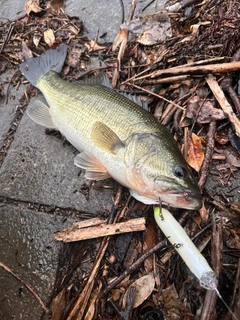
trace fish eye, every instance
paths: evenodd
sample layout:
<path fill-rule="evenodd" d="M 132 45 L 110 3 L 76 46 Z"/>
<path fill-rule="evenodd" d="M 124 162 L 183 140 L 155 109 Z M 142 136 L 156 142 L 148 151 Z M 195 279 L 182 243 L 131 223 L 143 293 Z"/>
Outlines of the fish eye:
<path fill-rule="evenodd" d="M 174 169 L 174 173 L 176 177 L 180 178 L 184 178 L 184 174 L 185 176 L 184 171 L 185 171 L 183 167 L 181 166 L 176 166 Z"/>

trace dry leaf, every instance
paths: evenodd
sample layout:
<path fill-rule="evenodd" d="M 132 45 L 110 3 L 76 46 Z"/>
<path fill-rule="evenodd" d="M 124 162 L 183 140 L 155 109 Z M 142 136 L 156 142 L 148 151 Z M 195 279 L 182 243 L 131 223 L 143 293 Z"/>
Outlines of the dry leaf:
<path fill-rule="evenodd" d="M 233 249 L 240 249 L 240 228 L 238 227 L 234 227 L 236 228 L 225 228 L 224 231 L 224 237 L 226 241 L 227 246 Z"/>
<path fill-rule="evenodd" d="M 38 47 L 40 41 L 42 36 L 41 34 L 35 33 L 33 37 L 33 42 L 36 47 Z"/>
<path fill-rule="evenodd" d="M 70 48 L 69 47 L 69 51 L 67 57 L 67 64 L 70 66 L 74 68 L 79 67 L 79 66 L 81 62 L 81 57 L 84 53 L 84 50 L 86 50 L 85 46 L 84 48 L 80 45 L 76 45 Z"/>
<path fill-rule="evenodd" d="M 204 222 L 207 222 L 209 216 L 208 213 L 209 213 L 205 206 L 205 204 L 203 200 L 203 204 L 201 209 L 199 209 L 199 213 L 201 218 Z"/>
<path fill-rule="evenodd" d="M 216 132 L 215 136 L 215 140 L 222 145 L 224 145 L 229 142 L 228 129 L 226 126 L 225 128 L 224 128 L 221 130 Z"/>
<path fill-rule="evenodd" d="M 153 220 L 153 216 L 148 225 L 145 233 L 143 247 L 143 253 L 147 252 L 148 251 L 156 244 L 157 240 L 156 227 L 155 229 L 156 224 L 154 218 Z M 147 273 L 151 272 L 153 269 L 153 254 L 146 259 L 144 261 L 144 268 Z"/>
<path fill-rule="evenodd" d="M 100 290 L 95 290 L 92 295 L 91 300 L 89 304 L 88 309 L 84 318 L 84 320 L 92 320 L 94 316 L 96 307 L 96 302 L 98 297 L 99 291 Z"/>
<path fill-rule="evenodd" d="M 90 52 L 91 52 L 105 49 L 106 47 L 98 45 L 96 42 L 97 41 L 91 40 L 89 42 L 84 45 L 88 48 L 89 53 Z"/>
<path fill-rule="evenodd" d="M 127 35 L 128 37 L 127 29 L 125 28 L 121 29 L 120 29 L 118 33 L 113 42 L 112 47 L 112 51 L 114 52 L 120 44 L 120 48 L 119 50 L 117 59 L 118 61 L 118 68 L 114 68 L 112 79 L 112 85 L 114 89 L 116 87 L 119 75 L 119 71 L 121 67 L 121 61 L 124 55 L 125 50 L 127 45 Z"/>
<path fill-rule="evenodd" d="M 127 40 L 127 29 L 123 28 L 124 29 L 120 29 L 118 33 L 113 42 L 112 47 L 112 51 L 115 52 L 117 48 L 122 42 L 126 42 Z"/>
<path fill-rule="evenodd" d="M 65 288 L 53 299 L 52 300 L 49 308 L 51 312 L 51 319 L 54 320 L 59 320 L 65 309 L 66 305 L 65 297 L 66 293 L 66 289 Z M 49 317 L 45 318 L 48 319 L 48 318 Z"/>
<path fill-rule="evenodd" d="M 227 147 L 229 148 L 223 150 L 224 155 L 225 154 L 227 161 L 227 163 L 231 165 L 232 166 L 239 168 L 240 166 L 240 156 L 239 154 L 236 150 L 236 149 L 230 146 L 231 147 Z"/>
<path fill-rule="evenodd" d="M 130 287 L 134 287 L 136 288 L 134 297 L 133 306 L 131 307 L 135 308 L 142 304 L 149 296 L 152 292 L 154 288 L 155 284 L 155 280 L 152 274 L 148 274 L 140 278 L 133 282 L 127 290 L 124 296 L 124 300 L 123 303 L 124 307 L 122 308 L 125 308 L 126 304 L 126 299 L 128 291 Z"/>
<path fill-rule="evenodd" d="M 213 105 L 209 100 L 205 101 L 198 96 L 197 95 L 188 100 L 187 107 L 186 117 L 192 119 L 196 119 L 197 117 L 197 123 L 203 124 L 204 123 L 209 123 L 214 120 L 222 120 L 226 118 L 222 109 L 216 108 Z"/>
<path fill-rule="evenodd" d="M 42 9 L 39 5 L 40 0 L 28 0 L 24 7 L 24 9 L 26 12 L 28 16 L 32 11 L 36 13 L 42 11 Z"/>
<path fill-rule="evenodd" d="M 22 55 L 24 59 L 25 60 L 33 57 L 32 51 L 29 49 L 25 42 L 22 42 Z"/>
<path fill-rule="evenodd" d="M 193 132 L 189 140 L 189 144 L 187 159 L 188 164 L 198 172 L 199 172 L 200 168 L 201 168 L 204 157 L 204 152 L 202 147 L 204 143 L 204 140 L 195 134 Z"/>
<path fill-rule="evenodd" d="M 44 32 L 44 40 L 49 47 L 50 47 L 54 44 L 55 40 L 55 36 L 53 31 L 52 29 L 48 29 L 48 30 Z"/>

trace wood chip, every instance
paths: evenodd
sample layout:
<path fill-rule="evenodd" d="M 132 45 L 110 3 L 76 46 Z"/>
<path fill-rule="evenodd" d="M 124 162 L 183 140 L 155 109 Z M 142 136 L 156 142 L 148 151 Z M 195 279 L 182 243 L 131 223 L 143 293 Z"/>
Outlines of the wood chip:
<path fill-rule="evenodd" d="M 71 242 L 83 240 L 96 238 L 106 236 L 123 233 L 137 231 L 141 231 L 146 230 L 146 223 L 145 218 L 137 218 L 130 220 L 114 224 L 106 224 L 106 222 L 100 224 L 96 226 L 90 226 L 82 227 L 83 223 L 75 223 L 72 228 L 65 229 L 54 233 L 54 239 L 65 242 Z M 96 220 L 95 218 L 90 220 Z"/>

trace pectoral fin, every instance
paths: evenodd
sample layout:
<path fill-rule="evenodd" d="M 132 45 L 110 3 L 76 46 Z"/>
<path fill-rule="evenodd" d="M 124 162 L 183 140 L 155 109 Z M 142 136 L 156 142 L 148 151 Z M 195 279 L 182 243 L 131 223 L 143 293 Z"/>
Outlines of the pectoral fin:
<path fill-rule="evenodd" d="M 27 113 L 31 119 L 35 121 L 37 123 L 48 128 L 57 129 L 52 120 L 52 118 L 50 112 L 50 108 L 48 107 L 42 102 L 38 100 L 35 100 L 34 102 L 30 104 L 27 110 Z"/>
<path fill-rule="evenodd" d="M 83 152 L 79 154 L 74 158 L 74 164 L 79 167 L 86 170 L 86 172 L 85 176 L 87 179 L 94 180 L 103 180 L 110 177 L 110 176 L 106 168 L 94 157 L 85 153 L 86 152 Z"/>
<path fill-rule="evenodd" d="M 118 136 L 107 126 L 103 123 L 98 121 L 94 124 L 91 134 L 91 137 L 96 146 L 97 146 L 109 152 L 110 153 L 114 154 L 118 148 L 120 148 L 125 147 L 124 143 L 120 140 Z"/>

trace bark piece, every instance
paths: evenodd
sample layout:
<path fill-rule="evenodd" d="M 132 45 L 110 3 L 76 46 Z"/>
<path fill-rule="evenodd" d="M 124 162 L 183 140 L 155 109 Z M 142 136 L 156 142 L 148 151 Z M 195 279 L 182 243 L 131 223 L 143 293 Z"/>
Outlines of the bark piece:
<path fill-rule="evenodd" d="M 65 242 L 70 242 L 83 240 L 101 237 L 106 236 L 123 233 L 137 231 L 141 231 L 146 229 L 145 218 L 138 218 L 114 224 L 108 224 L 104 221 L 99 219 L 90 219 L 95 221 L 93 222 L 99 225 L 90 226 L 86 224 L 86 221 L 78 223 L 75 223 L 72 228 L 62 230 L 54 233 L 54 239 Z M 101 224 L 98 223 L 101 221 Z"/>

